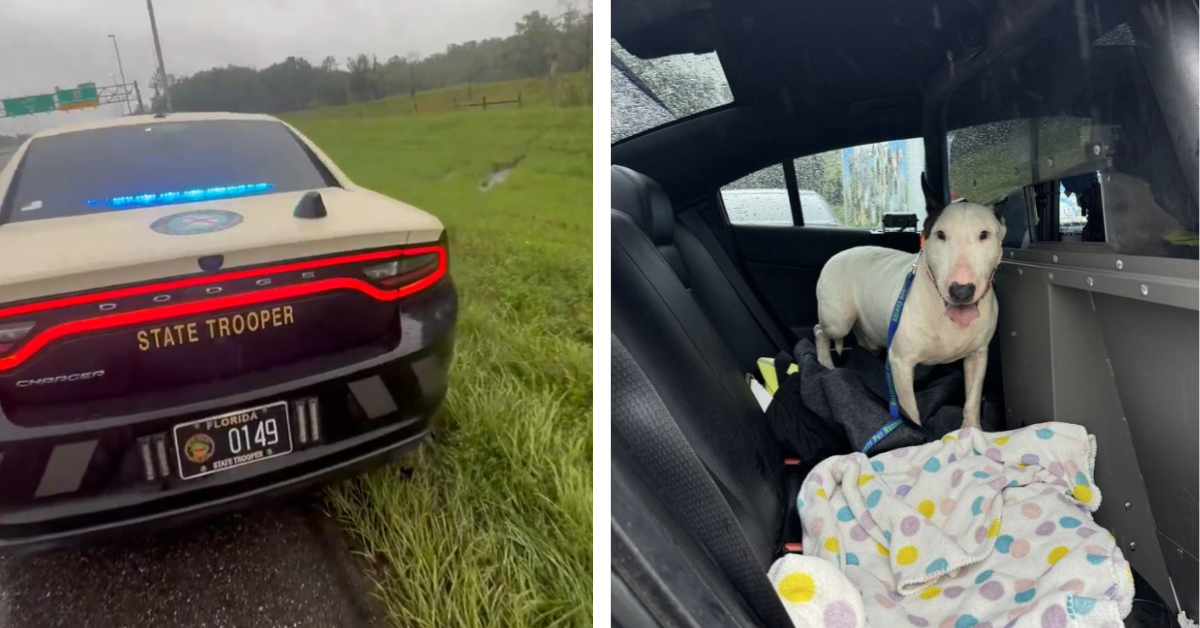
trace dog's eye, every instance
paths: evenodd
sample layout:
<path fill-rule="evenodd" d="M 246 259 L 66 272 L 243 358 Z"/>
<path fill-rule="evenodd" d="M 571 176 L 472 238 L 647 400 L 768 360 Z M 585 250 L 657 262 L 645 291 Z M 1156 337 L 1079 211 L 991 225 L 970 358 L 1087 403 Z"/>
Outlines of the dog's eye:
<path fill-rule="evenodd" d="M 988 236 L 988 231 L 984 231 L 980 233 L 979 238 L 981 241 L 986 240 Z"/>
<path fill-rule="evenodd" d="M 939 240 L 946 240 L 945 232 L 943 231 L 938 231 L 937 234 L 936 234 Z"/>

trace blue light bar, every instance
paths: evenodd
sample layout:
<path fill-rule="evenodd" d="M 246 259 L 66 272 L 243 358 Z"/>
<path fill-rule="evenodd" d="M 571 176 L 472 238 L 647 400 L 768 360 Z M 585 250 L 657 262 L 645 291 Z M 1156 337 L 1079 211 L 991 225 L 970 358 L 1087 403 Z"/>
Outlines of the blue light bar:
<path fill-rule="evenodd" d="M 122 196 L 103 200 L 90 200 L 86 203 L 90 206 L 109 206 L 115 208 L 125 208 L 193 202 L 241 197 L 264 193 L 270 191 L 274 186 L 269 183 L 255 183 L 248 184 L 169 192 Z"/>

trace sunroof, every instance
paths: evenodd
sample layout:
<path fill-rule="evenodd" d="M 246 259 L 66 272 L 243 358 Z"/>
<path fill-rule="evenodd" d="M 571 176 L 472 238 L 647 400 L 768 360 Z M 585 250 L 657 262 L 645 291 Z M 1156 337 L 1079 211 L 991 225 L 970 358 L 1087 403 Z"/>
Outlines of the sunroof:
<path fill-rule="evenodd" d="M 612 120 L 611 143 L 678 119 L 734 102 L 733 96 L 724 72 L 716 53 L 674 55 L 655 59 L 640 59 L 625 51 L 614 38 L 611 42 L 611 88 Z"/>

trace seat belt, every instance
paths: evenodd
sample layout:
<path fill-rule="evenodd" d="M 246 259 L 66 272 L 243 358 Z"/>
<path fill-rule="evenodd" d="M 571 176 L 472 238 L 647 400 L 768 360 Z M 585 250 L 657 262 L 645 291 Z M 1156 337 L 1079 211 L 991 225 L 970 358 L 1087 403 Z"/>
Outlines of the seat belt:
<path fill-rule="evenodd" d="M 710 255 L 756 321 L 779 351 L 791 354 L 793 347 L 788 345 L 778 327 L 770 318 L 750 289 L 724 250 L 716 240 L 710 228 L 704 223 L 695 210 L 689 210 L 679 214 L 679 220 L 693 232 Z"/>
<path fill-rule="evenodd" d="M 748 540 L 703 462 L 690 445 L 640 368 L 614 334 L 612 338 L 612 427 L 652 476 L 655 483 L 674 511 L 701 544 L 767 628 L 793 628 L 793 624 L 767 576 L 767 568 L 758 563 Z"/>

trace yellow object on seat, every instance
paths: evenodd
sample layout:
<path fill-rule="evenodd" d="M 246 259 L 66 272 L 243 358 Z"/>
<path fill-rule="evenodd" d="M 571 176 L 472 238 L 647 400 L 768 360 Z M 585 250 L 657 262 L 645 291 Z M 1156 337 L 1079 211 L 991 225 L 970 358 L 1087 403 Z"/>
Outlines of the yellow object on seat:
<path fill-rule="evenodd" d="M 773 396 L 779 387 L 779 383 L 776 373 L 774 358 L 762 357 L 757 360 L 758 367 L 764 383 L 767 392 Z M 798 372 L 798 366 L 794 363 L 788 366 L 787 373 L 790 375 Z"/>

